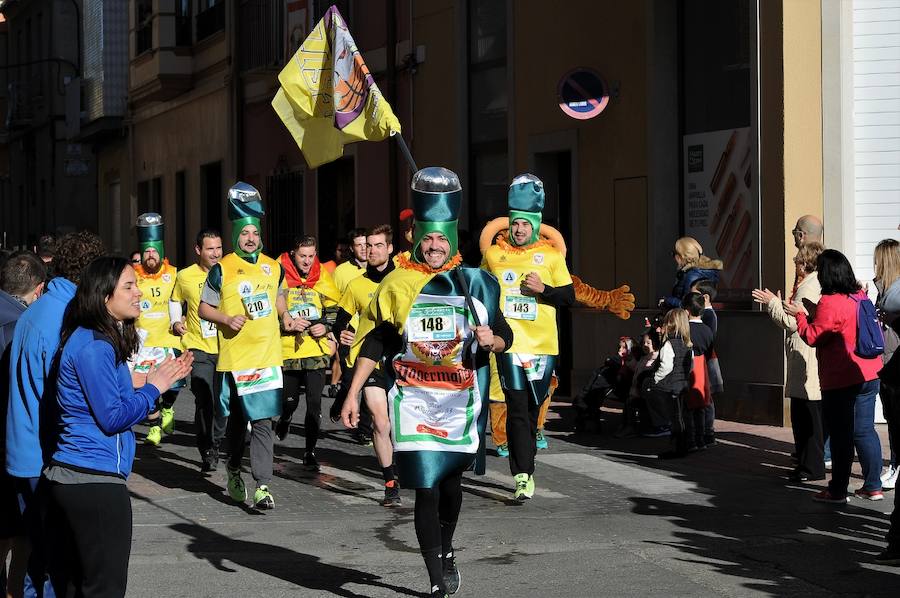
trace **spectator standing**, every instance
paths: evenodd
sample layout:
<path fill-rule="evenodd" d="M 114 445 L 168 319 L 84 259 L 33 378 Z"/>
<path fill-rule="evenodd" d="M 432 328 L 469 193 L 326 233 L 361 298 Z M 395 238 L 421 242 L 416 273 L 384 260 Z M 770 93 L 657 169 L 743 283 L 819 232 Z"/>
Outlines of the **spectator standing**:
<path fill-rule="evenodd" d="M 655 437 L 668 435 L 670 428 L 672 437 L 675 442 L 675 450 L 664 452 L 662 458 L 681 457 L 687 455 L 687 438 L 684 417 L 684 392 L 688 386 L 688 377 L 692 367 L 693 360 L 688 313 L 681 308 L 675 308 L 666 313 L 662 328 L 663 340 L 653 378 L 653 384 L 648 403 L 648 411 L 653 429 L 644 436 Z"/>
<path fill-rule="evenodd" d="M 38 483 L 45 461 L 44 449 L 50 450 L 54 436 L 53 421 L 45 422 L 45 411 L 55 405 L 55 387 L 47 384 L 53 359 L 57 351 L 64 312 L 74 296 L 83 268 L 104 251 L 101 239 L 93 233 L 84 231 L 65 234 L 59 241 L 55 262 L 58 275 L 47 284 L 45 293 L 21 316 L 16 326 L 10 356 L 10 375 L 17 383 L 10 385 L 9 408 L 6 419 L 6 472 L 14 478 L 18 500 L 31 546 L 25 590 L 46 597 L 55 596 L 48 577 L 44 549 L 45 488 Z M 56 581 L 64 588 L 66 580 L 59 577 Z M 48 423 L 48 429 L 41 429 L 44 423 Z"/>
<path fill-rule="evenodd" d="M 877 245 L 874 252 L 875 282 L 878 292 L 876 303 L 882 323 L 885 340 L 885 351 L 882 363 L 887 364 L 897 350 L 899 341 L 897 330 L 900 329 L 900 243 L 895 239 L 885 239 Z M 882 378 L 880 388 L 880 395 L 885 419 L 888 425 L 890 452 L 890 462 L 888 468 L 881 477 L 884 490 L 891 490 L 895 488 L 900 471 L 898 464 L 898 452 L 900 452 L 900 388 Z"/>
<path fill-rule="evenodd" d="M 696 281 L 703 279 L 718 282 L 724 264 L 719 260 L 712 259 L 703 254 L 703 249 L 697 240 L 691 237 L 681 237 L 675 243 L 672 255 L 678 269 L 676 275 L 676 279 L 671 295 L 660 300 L 660 307 L 667 309 L 680 307 L 683 299 Z"/>
<path fill-rule="evenodd" d="M 130 472 L 135 450 L 135 439 L 131 428 L 157 409 L 156 404 L 162 393 L 190 372 L 193 355 L 188 351 L 177 359 L 168 359 L 148 374 L 146 384 L 135 390 L 126 360 L 138 349 L 139 341 L 134 322 L 140 314 L 140 292 L 134 270 L 124 257 L 101 257 L 88 265 L 63 322 L 57 385 L 57 398 L 59 435 L 44 477 L 49 483 L 52 500 L 63 515 L 64 523 L 58 530 L 57 548 L 68 545 L 66 536 L 70 533 L 75 555 L 67 552 L 65 556 L 80 573 L 74 579 L 77 595 L 98 598 L 117 598 L 125 596 L 132 527 L 130 497 L 125 482 Z"/>
<path fill-rule="evenodd" d="M 816 350 L 801 339 L 797 329 L 797 319 L 784 310 L 780 291 L 773 294 L 769 289 L 755 289 L 752 293 L 755 301 L 763 305 L 774 323 L 787 332 L 785 340 L 786 368 L 785 394 L 790 400 L 790 410 L 797 464 L 790 477 L 793 482 L 825 479 L 824 452 L 824 441 L 825 435 L 822 417 L 822 407 Z M 795 285 L 789 301 L 799 305 L 816 305 L 821 297 L 821 288 L 815 268 L 818 256 L 825 250 L 821 243 L 813 241 L 802 245 L 794 259 L 795 269 Z"/>
<path fill-rule="evenodd" d="M 874 406 L 879 387 L 878 373 L 882 366 L 881 357 L 863 358 L 856 354 L 859 301 L 866 298 L 846 257 L 838 251 L 828 249 L 818 255 L 816 267 L 822 294 L 813 316 L 809 316 L 801 304 L 791 301 L 784 302 L 784 311 L 796 318 L 798 334 L 808 344 L 816 348 L 824 420 L 830 435 L 833 463 L 832 478 L 826 489 L 814 496 L 815 501 L 841 504 L 849 502 L 848 487 L 855 445 L 865 480 L 864 485 L 853 493 L 858 497 L 870 500 L 883 500 L 881 481 L 881 452 L 880 441 L 874 427 Z"/>
<path fill-rule="evenodd" d="M 898 440 L 897 419 L 900 414 L 900 385 L 896 379 L 900 354 L 897 350 L 897 335 L 900 330 L 900 272 L 900 245 L 897 240 L 889 239 L 881 242 L 877 245 L 874 254 L 876 278 L 879 294 L 876 304 L 879 309 L 885 333 L 885 367 L 881 373 L 881 395 L 885 417 L 888 422 L 891 447 L 891 466 L 881 477 L 884 489 L 895 488 L 898 469 L 897 465 L 896 444 Z M 890 518 L 891 524 L 887 535 L 888 547 L 874 559 L 881 564 L 900 565 L 900 512 L 897 507 L 900 500 L 895 490 L 893 511 Z"/>
<path fill-rule="evenodd" d="M 713 332 L 701 319 L 705 309 L 704 296 L 696 292 L 689 292 L 685 297 L 683 304 L 689 315 L 689 323 L 693 354 L 693 367 L 689 378 L 690 386 L 685 403 L 687 409 L 686 418 L 691 426 L 688 441 L 688 450 L 705 448 L 707 439 L 711 436 L 706 431 L 706 410 L 712 401 L 707 365 L 712 358 L 714 338 Z"/>
<path fill-rule="evenodd" d="M 0 422 L 5 423 L 8 402 L 9 376 L 9 351 L 16 323 L 22 314 L 43 292 L 46 274 L 44 263 L 34 255 L 29 252 L 14 256 L 5 263 L 0 271 Z M 5 471 L 0 471 L 0 578 L 6 576 L 6 596 L 23 596 L 28 547 L 23 520 L 17 501 L 13 479 Z M 0 429 L 0 457 L 5 458 L 5 424 Z M 7 557 L 11 557 L 8 570 L 6 569 Z"/>

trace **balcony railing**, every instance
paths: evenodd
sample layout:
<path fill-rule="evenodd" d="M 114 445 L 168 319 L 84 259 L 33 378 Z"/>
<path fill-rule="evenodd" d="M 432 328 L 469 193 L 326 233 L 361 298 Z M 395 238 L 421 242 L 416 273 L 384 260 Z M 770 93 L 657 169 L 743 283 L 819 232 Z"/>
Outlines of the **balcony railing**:
<path fill-rule="evenodd" d="M 264 67 L 275 67 L 280 68 L 284 61 L 284 43 L 283 39 L 284 25 L 284 0 L 251 0 L 240 6 L 240 63 L 242 71 Z"/>
<path fill-rule="evenodd" d="M 196 18 L 197 40 L 199 42 L 224 29 L 225 25 L 225 2 L 220 2 L 197 14 Z"/>

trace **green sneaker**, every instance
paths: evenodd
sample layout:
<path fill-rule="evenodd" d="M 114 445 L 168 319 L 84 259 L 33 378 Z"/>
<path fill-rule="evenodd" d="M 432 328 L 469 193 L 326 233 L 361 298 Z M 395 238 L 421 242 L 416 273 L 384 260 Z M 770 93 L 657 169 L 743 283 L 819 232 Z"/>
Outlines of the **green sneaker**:
<path fill-rule="evenodd" d="M 166 434 L 172 434 L 174 431 L 174 408 L 160 408 L 161 418 L 161 427 L 162 431 Z"/>
<path fill-rule="evenodd" d="M 533 498 L 535 493 L 535 483 L 533 475 L 529 475 L 525 491 L 525 496 L 529 499 Z"/>
<path fill-rule="evenodd" d="M 515 474 L 514 478 L 516 485 L 514 493 L 514 498 L 518 501 L 523 502 L 528 499 L 533 495 L 533 481 L 532 486 L 531 495 L 528 494 L 528 487 L 530 476 L 525 473 Z"/>
<path fill-rule="evenodd" d="M 229 495 L 234 501 L 244 503 L 247 498 L 247 489 L 241 477 L 241 473 L 240 469 L 234 470 L 227 466 L 227 489 Z"/>
<path fill-rule="evenodd" d="M 254 503 L 257 509 L 274 509 L 275 505 L 274 498 L 266 485 L 260 485 L 256 490 L 254 496 Z"/>
<path fill-rule="evenodd" d="M 536 448 L 540 450 L 547 449 L 549 448 L 548 442 L 544 434 L 544 430 L 539 428 L 536 433 Z"/>
<path fill-rule="evenodd" d="M 148 431 L 147 435 L 145 439 L 145 443 L 150 445 L 157 446 L 161 443 L 162 431 L 160 426 L 152 426 Z"/>
<path fill-rule="evenodd" d="M 496 446 L 496 450 L 497 456 L 503 458 L 509 458 L 509 449 L 507 443 L 503 443 Z"/>

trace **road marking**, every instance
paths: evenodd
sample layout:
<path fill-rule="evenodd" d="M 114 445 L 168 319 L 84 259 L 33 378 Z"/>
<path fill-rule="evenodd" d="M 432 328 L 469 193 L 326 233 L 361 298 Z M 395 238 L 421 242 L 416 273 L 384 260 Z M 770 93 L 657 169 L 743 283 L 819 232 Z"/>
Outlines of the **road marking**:
<path fill-rule="evenodd" d="M 576 453 L 563 453 L 538 456 L 536 460 L 542 463 L 601 481 L 624 487 L 644 495 L 674 494 L 696 492 L 698 488 L 696 484 L 633 466 L 622 464 L 603 457 Z"/>

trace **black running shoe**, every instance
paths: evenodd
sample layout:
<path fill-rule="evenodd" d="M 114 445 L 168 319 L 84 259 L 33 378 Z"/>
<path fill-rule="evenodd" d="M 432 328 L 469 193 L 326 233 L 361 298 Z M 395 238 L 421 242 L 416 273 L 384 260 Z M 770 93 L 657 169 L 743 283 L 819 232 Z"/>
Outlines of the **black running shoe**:
<path fill-rule="evenodd" d="M 201 472 L 207 473 L 216 471 L 218 462 L 218 451 L 215 449 L 208 449 L 203 455 L 201 463 Z"/>
<path fill-rule="evenodd" d="M 384 498 L 381 504 L 386 507 L 397 507 L 402 506 L 402 502 L 399 485 L 396 480 L 393 480 L 385 484 L 384 493 Z"/>
<path fill-rule="evenodd" d="M 320 470 L 320 466 L 318 461 L 314 453 L 308 450 L 304 455 L 303 460 L 303 464 L 308 471 L 319 472 Z"/>
<path fill-rule="evenodd" d="M 281 441 L 284 441 L 287 437 L 289 433 L 291 420 L 279 419 L 276 425 L 275 430 L 277 438 Z"/>
<path fill-rule="evenodd" d="M 444 558 L 443 563 L 443 580 L 449 594 L 456 594 L 459 590 L 461 583 L 461 576 L 455 561 L 455 557 L 451 551 L 450 556 Z"/>
<path fill-rule="evenodd" d="M 430 598 L 449 598 L 449 594 L 436 586 L 432 586 L 432 590 L 430 594 L 429 593 Z"/>

